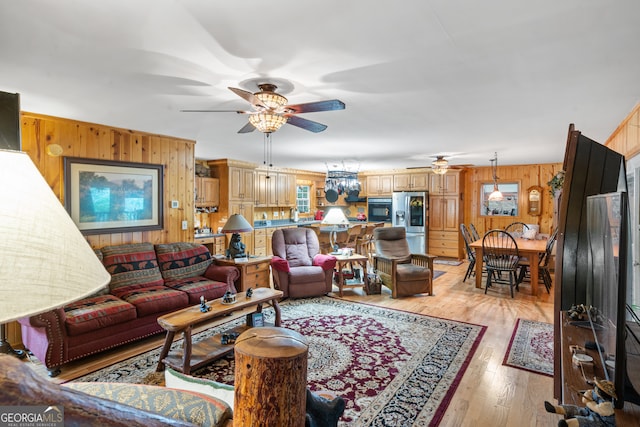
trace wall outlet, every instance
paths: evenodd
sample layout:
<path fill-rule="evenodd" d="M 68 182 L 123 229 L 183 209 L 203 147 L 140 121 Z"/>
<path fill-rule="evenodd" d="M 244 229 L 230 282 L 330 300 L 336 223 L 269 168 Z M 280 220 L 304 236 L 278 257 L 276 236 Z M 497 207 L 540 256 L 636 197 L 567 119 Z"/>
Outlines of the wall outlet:
<path fill-rule="evenodd" d="M 179 201 L 175 200 L 172 200 L 171 203 L 171 208 L 175 208 L 173 209 L 179 208 Z"/>
<path fill-rule="evenodd" d="M 182 223 L 182 230 L 187 230 L 188 228 L 188 222 L 187 220 L 183 220 Z"/>
<path fill-rule="evenodd" d="M 279 214 L 278 211 L 274 211 L 273 213 L 273 217 L 276 218 L 278 218 Z"/>

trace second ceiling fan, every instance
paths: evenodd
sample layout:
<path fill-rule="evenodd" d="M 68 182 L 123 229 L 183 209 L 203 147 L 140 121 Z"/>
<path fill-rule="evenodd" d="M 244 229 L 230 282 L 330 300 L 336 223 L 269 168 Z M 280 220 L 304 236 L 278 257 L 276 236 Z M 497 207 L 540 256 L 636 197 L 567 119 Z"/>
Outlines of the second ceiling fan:
<path fill-rule="evenodd" d="M 277 86 L 271 83 L 262 83 L 257 85 L 261 91 L 254 93 L 238 88 L 229 87 L 230 90 L 250 103 L 253 109 L 248 111 L 240 110 L 180 110 L 184 112 L 232 112 L 249 115 L 249 122 L 238 131 L 238 133 L 249 133 L 256 129 L 264 133 L 273 133 L 286 123 L 312 132 L 321 132 L 326 129 L 326 125 L 297 116 L 297 114 L 315 112 L 339 110 L 345 109 L 345 104 L 341 101 L 336 99 L 299 104 L 288 105 L 287 98 L 276 92 Z"/>

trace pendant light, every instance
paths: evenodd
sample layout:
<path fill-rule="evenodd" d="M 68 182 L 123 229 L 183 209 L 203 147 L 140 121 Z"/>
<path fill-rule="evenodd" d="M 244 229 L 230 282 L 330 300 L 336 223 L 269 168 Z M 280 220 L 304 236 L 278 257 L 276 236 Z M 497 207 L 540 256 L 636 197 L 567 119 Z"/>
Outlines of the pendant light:
<path fill-rule="evenodd" d="M 497 171 L 497 152 L 494 153 L 494 158 L 490 159 L 494 184 L 494 191 L 489 195 L 488 200 L 491 201 L 503 201 L 503 195 L 499 190 L 497 180 L 498 182 Z"/>

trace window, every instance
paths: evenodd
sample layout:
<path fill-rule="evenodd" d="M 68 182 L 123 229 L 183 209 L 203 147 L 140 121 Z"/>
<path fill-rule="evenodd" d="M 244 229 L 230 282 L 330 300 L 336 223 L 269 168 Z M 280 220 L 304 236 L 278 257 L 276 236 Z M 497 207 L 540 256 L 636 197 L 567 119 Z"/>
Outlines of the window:
<path fill-rule="evenodd" d="M 480 189 L 481 189 L 480 200 L 481 200 L 480 211 L 481 216 L 519 216 L 519 182 L 507 182 L 505 183 L 499 183 L 498 188 L 503 196 L 502 200 L 496 201 L 489 200 L 489 196 L 494 190 L 494 183 L 482 183 Z"/>
<path fill-rule="evenodd" d="M 310 186 L 306 185 L 298 185 L 296 193 L 296 206 L 299 213 L 310 213 Z"/>

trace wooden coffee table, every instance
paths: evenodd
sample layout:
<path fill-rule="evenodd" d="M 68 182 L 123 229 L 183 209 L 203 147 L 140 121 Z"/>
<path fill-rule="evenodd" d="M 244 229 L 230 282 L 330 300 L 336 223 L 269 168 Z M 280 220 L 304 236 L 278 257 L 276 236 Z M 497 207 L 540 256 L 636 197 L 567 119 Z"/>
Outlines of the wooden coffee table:
<path fill-rule="evenodd" d="M 159 359 L 156 371 L 160 372 L 164 370 L 165 364 L 186 374 L 215 360 L 232 351 L 235 345 L 231 344 L 222 345 L 221 340 L 221 334 L 217 334 L 194 345 L 192 341 L 192 330 L 194 326 L 216 319 L 247 307 L 256 306 L 256 312 L 261 312 L 263 303 L 270 303 L 275 311 L 275 326 L 280 326 L 281 316 L 278 300 L 283 297 L 283 292 L 269 288 L 256 288 L 251 298 L 247 299 L 244 293 L 237 293 L 235 304 L 222 304 L 222 298 L 206 302 L 212 309 L 204 313 L 200 311 L 200 305 L 195 305 L 160 317 L 156 320 L 167 332 L 165 340 Z M 184 340 L 183 350 L 169 355 L 176 333 L 182 333 Z M 247 326 L 241 326 L 233 330 L 237 333 L 246 330 Z"/>

